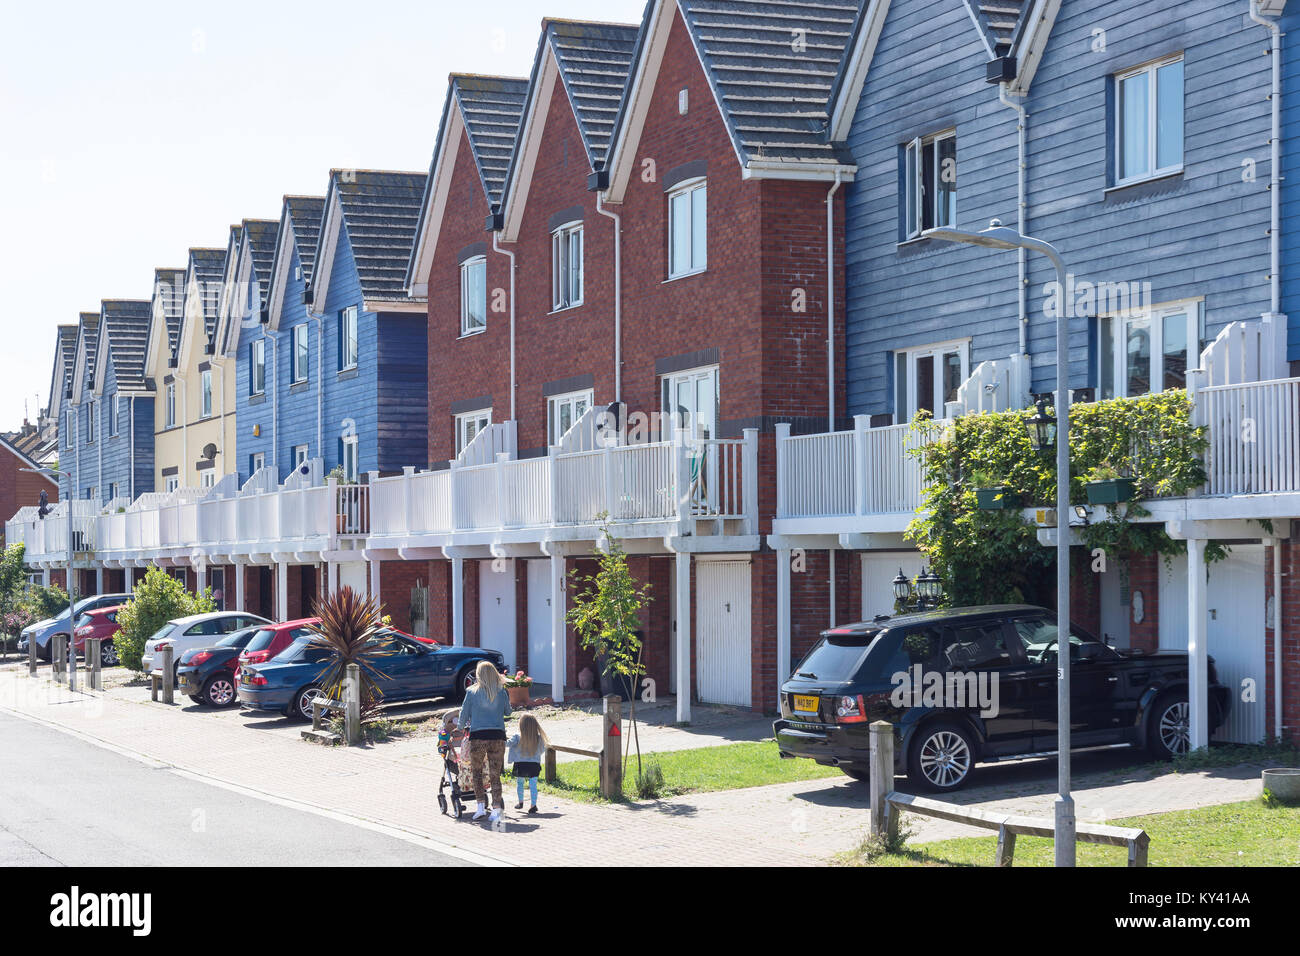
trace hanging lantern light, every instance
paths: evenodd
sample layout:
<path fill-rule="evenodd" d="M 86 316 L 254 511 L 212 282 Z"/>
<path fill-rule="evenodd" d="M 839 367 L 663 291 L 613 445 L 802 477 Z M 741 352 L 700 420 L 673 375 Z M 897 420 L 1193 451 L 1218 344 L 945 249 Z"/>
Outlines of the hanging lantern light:
<path fill-rule="evenodd" d="M 911 598 L 911 585 L 909 580 L 905 575 L 900 567 L 897 577 L 893 580 L 892 584 L 894 596 L 898 601 L 906 603 Z"/>
<path fill-rule="evenodd" d="M 1055 445 L 1057 426 L 1057 420 L 1048 414 L 1046 401 L 1040 399 L 1036 404 L 1036 412 L 1026 420 L 1031 446 L 1035 451 L 1051 450 Z"/>
<path fill-rule="evenodd" d="M 926 566 L 917 580 L 917 588 L 920 598 L 924 605 L 936 607 L 942 595 L 942 587 L 940 579 L 930 568 Z"/>

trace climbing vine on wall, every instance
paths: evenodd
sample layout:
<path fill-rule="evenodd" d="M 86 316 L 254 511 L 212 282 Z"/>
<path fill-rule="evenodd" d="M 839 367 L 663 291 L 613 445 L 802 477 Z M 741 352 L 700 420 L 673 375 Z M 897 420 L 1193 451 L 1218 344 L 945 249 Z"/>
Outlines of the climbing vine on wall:
<path fill-rule="evenodd" d="M 911 426 L 925 438 L 911 453 L 920 460 L 924 486 L 922 508 L 906 532 L 942 579 L 947 602 L 953 606 L 1033 600 L 1040 590 L 1051 587 L 1056 553 L 1038 543 L 1036 526 L 1017 507 L 985 512 L 977 507 L 976 488 L 1003 485 L 1025 506 L 1055 506 L 1055 452 L 1032 450 L 1025 422 L 1027 411 L 963 416 L 943 423 L 919 415 Z M 1204 428 L 1192 425 L 1187 392 L 1172 390 L 1139 397 L 1073 405 L 1070 415 L 1071 504 L 1086 503 L 1089 476 L 1108 471 L 1136 480 L 1136 500 L 1079 529 L 1088 550 L 1103 549 L 1110 561 L 1132 552 L 1171 555 L 1185 551 L 1185 543 L 1169 538 L 1161 522 L 1145 523 L 1132 520 L 1150 515 L 1139 502 L 1155 497 L 1182 497 L 1205 482 L 1201 456 L 1207 444 Z M 1227 550 L 1213 543 L 1206 550 L 1207 560 L 1218 560 Z"/>

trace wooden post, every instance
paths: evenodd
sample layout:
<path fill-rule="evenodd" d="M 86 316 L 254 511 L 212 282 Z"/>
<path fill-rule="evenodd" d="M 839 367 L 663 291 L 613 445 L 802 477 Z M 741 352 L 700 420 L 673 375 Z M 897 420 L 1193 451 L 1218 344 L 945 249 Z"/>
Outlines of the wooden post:
<path fill-rule="evenodd" d="M 161 650 L 162 659 L 160 668 L 161 674 L 161 681 L 164 703 L 170 705 L 174 703 L 175 677 L 173 664 L 174 646 L 168 643 Z"/>
<path fill-rule="evenodd" d="M 995 856 L 995 866 L 1002 867 L 1011 867 L 1012 863 L 1016 839 L 1016 834 L 1004 825 L 999 827 Z"/>
<path fill-rule="evenodd" d="M 544 780 L 549 784 L 555 783 L 557 778 L 556 755 L 556 751 L 552 748 L 548 747 L 545 751 L 544 764 Z"/>
<path fill-rule="evenodd" d="M 1146 867 L 1150 838 L 1147 832 L 1143 831 L 1129 843 L 1128 867 Z"/>
<path fill-rule="evenodd" d="M 350 746 L 357 745 L 360 741 L 360 670 L 358 664 L 348 664 L 346 670 L 346 677 L 344 683 L 345 735 L 346 743 Z"/>
<path fill-rule="evenodd" d="M 622 763 L 621 697 L 616 695 L 608 695 L 603 698 L 603 713 L 600 767 L 600 789 L 603 796 L 610 799 L 617 799 L 623 795 Z"/>
<path fill-rule="evenodd" d="M 894 770 L 894 728 L 891 722 L 881 720 L 871 723 L 869 728 L 870 750 L 870 824 L 872 837 L 892 839 L 896 836 L 898 813 L 888 805 L 887 795 L 893 790 Z"/>
<path fill-rule="evenodd" d="M 51 656 L 52 664 L 52 673 L 53 679 L 57 682 L 62 683 L 64 679 L 64 659 L 63 659 L 65 639 L 62 635 L 57 635 L 52 638 L 52 652 Z"/>
<path fill-rule="evenodd" d="M 87 669 L 87 689 L 96 690 L 102 690 L 101 655 L 102 638 L 87 638 L 85 645 L 85 653 Z"/>
<path fill-rule="evenodd" d="M 37 646 L 34 632 L 28 639 L 28 672 L 30 677 L 34 677 L 37 675 L 38 667 Z"/>
<path fill-rule="evenodd" d="M 77 670 L 75 646 L 75 640 L 72 634 L 69 634 L 66 645 L 68 670 L 67 672 L 69 689 L 73 691 L 77 691 Z"/>

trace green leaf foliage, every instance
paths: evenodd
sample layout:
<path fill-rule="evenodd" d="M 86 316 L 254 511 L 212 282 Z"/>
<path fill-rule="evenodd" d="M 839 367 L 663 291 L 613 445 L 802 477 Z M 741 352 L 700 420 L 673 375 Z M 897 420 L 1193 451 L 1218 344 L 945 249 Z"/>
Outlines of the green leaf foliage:
<path fill-rule="evenodd" d="M 136 584 L 132 598 L 119 613 L 117 619 L 120 629 L 113 640 L 122 664 L 136 671 L 143 669 L 142 658 L 145 642 L 169 621 L 177 618 L 215 611 L 210 589 L 199 596 L 187 591 L 183 583 L 156 567 L 149 567 L 143 580 Z"/>

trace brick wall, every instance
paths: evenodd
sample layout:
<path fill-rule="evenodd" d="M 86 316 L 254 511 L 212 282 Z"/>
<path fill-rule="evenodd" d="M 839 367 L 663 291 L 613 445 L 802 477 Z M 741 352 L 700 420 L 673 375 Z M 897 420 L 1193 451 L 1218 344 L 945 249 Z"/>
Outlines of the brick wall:
<path fill-rule="evenodd" d="M 0 445 L 0 540 L 3 535 L 3 521 L 9 520 L 21 507 L 38 505 L 41 490 L 47 491 L 48 501 L 52 504 L 59 500 L 58 486 L 42 476 L 20 470 L 31 466 L 5 445 Z"/>

